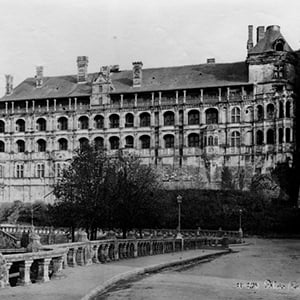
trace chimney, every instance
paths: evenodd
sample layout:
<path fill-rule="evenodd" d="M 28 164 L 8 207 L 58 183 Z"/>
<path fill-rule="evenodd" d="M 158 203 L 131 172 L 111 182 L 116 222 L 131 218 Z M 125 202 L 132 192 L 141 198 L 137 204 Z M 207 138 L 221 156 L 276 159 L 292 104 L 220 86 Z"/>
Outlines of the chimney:
<path fill-rule="evenodd" d="M 43 66 L 37 66 L 36 69 L 36 77 L 35 75 L 36 83 L 36 87 L 38 88 L 42 86 L 43 82 Z"/>
<path fill-rule="evenodd" d="M 142 82 L 142 69 L 143 63 L 141 62 L 133 62 L 133 87 L 140 87 Z"/>
<path fill-rule="evenodd" d="M 248 25 L 248 34 L 247 49 L 248 51 L 252 49 L 253 47 L 253 25 Z"/>
<path fill-rule="evenodd" d="M 263 26 L 258 26 L 257 29 L 257 43 L 262 39 L 264 38 L 265 34 L 265 27 Z"/>
<path fill-rule="evenodd" d="M 87 80 L 87 73 L 88 61 L 88 57 L 86 56 L 78 56 L 77 59 L 77 66 L 78 70 L 77 79 L 78 83 L 85 83 Z"/>
<path fill-rule="evenodd" d="M 208 58 L 207 60 L 207 64 L 214 64 L 215 62 L 215 58 Z"/>
<path fill-rule="evenodd" d="M 13 89 L 13 76 L 11 75 L 5 75 L 6 81 L 6 95 L 10 95 L 12 93 Z"/>

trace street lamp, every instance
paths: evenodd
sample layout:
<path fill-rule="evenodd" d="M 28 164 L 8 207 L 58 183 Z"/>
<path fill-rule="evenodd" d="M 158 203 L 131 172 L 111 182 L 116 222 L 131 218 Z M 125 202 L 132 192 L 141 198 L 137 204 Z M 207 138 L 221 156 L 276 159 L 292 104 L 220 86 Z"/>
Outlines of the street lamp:
<path fill-rule="evenodd" d="M 181 228 L 181 210 L 182 196 L 180 195 L 177 196 L 178 210 L 178 231 L 177 236 L 176 238 L 178 239 L 182 239 Z"/>
<path fill-rule="evenodd" d="M 241 239 L 243 238 L 242 223 L 242 209 L 239 209 L 239 235 Z"/>

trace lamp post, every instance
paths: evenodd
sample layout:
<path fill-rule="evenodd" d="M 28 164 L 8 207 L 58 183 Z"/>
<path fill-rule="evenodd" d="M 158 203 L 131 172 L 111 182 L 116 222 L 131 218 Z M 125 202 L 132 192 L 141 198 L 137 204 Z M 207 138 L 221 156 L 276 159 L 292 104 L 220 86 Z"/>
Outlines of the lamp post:
<path fill-rule="evenodd" d="M 239 235 L 241 239 L 243 238 L 242 223 L 242 209 L 239 209 Z"/>
<path fill-rule="evenodd" d="M 180 195 L 177 196 L 178 212 L 178 231 L 177 236 L 176 238 L 178 239 L 182 239 L 181 230 L 181 210 L 182 196 Z"/>

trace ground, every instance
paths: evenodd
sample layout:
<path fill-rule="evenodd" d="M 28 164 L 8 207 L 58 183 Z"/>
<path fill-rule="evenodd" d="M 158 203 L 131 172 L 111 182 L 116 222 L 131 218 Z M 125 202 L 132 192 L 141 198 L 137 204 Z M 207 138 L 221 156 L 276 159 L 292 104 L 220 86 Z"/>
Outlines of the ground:
<path fill-rule="evenodd" d="M 216 300 L 233 299 L 231 300 L 266 299 L 273 300 L 286 299 L 293 300 L 300 299 L 300 240 L 274 240 L 252 239 L 250 246 L 237 247 L 233 248 L 234 252 L 230 254 L 219 257 L 210 261 L 206 261 L 188 268 L 184 268 L 170 269 L 166 271 L 152 275 L 137 277 L 135 282 L 125 282 L 103 295 L 99 295 L 97 300 L 103 299 L 112 300 L 121 299 L 140 300 L 167 299 L 178 300 L 191 300 L 195 299 Z"/>

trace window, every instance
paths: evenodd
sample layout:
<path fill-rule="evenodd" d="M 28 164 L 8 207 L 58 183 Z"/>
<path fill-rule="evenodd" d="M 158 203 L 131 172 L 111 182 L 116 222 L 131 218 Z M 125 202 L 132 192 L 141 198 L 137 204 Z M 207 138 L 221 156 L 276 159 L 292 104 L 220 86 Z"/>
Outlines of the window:
<path fill-rule="evenodd" d="M 43 164 L 37 164 L 37 170 L 36 168 L 37 172 L 37 177 L 40 178 L 44 178 L 45 176 L 45 165 Z"/>
<path fill-rule="evenodd" d="M 24 176 L 24 165 L 22 164 L 17 164 L 16 167 L 16 177 L 19 178 L 23 178 Z"/>
<path fill-rule="evenodd" d="M 0 120 L 0 133 L 4 133 L 5 131 L 5 125 L 4 121 Z"/>
<path fill-rule="evenodd" d="M 110 128 L 119 128 L 119 116 L 115 114 L 114 114 L 109 117 L 110 123 Z"/>
<path fill-rule="evenodd" d="M 68 128 L 68 119 L 66 117 L 62 117 L 58 119 L 58 129 L 61 130 L 67 130 Z"/>
<path fill-rule="evenodd" d="M 264 113 L 263 108 L 261 105 L 258 105 L 257 108 L 257 120 L 259 121 L 263 121 L 264 117 Z"/>
<path fill-rule="evenodd" d="M 150 125 L 150 114 L 148 113 L 142 113 L 140 116 L 140 126 L 143 127 L 149 127 Z"/>
<path fill-rule="evenodd" d="M 270 103 L 270 104 L 267 105 L 267 118 L 269 119 L 273 119 L 275 115 L 274 113 L 275 111 L 274 105 Z"/>
<path fill-rule="evenodd" d="M 290 128 L 286 128 L 285 131 L 286 139 L 286 143 L 290 143 L 291 141 L 291 132 Z"/>
<path fill-rule="evenodd" d="M 22 153 L 20 152 L 25 152 L 25 142 L 22 140 L 18 140 L 17 143 L 17 152 Z"/>
<path fill-rule="evenodd" d="M 5 143 L 2 141 L 0 141 L 0 152 L 5 152 Z"/>
<path fill-rule="evenodd" d="M 126 113 L 125 120 L 125 127 L 133 127 L 134 123 L 134 116 L 132 114 L 128 113 L 127 115 Z"/>
<path fill-rule="evenodd" d="M 109 141 L 110 143 L 110 148 L 113 150 L 119 149 L 119 138 L 117 137 L 110 137 Z"/>
<path fill-rule="evenodd" d="M 0 178 L 3 178 L 4 176 L 4 166 L 2 165 L 0 165 Z"/>
<path fill-rule="evenodd" d="M 19 132 L 25 132 L 25 121 L 21 119 L 20 119 L 16 121 L 16 131 Z"/>
<path fill-rule="evenodd" d="M 59 150 L 63 151 L 68 150 L 68 141 L 66 139 L 62 138 L 58 140 Z"/>
<path fill-rule="evenodd" d="M 79 118 L 79 129 L 80 129 L 84 130 L 89 128 L 89 121 L 88 117 L 84 116 L 83 116 Z"/>
<path fill-rule="evenodd" d="M 103 149 L 104 147 L 104 139 L 101 137 L 96 137 L 94 140 L 95 148 L 99 150 L 99 149 Z"/>
<path fill-rule="evenodd" d="M 231 122 L 234 123 L 239 123 L 240 121 L 240 108 L 236 107 L 234 107 L 231 111 Z"/>
<path fill-rule="evenodd" d="M 193 110 L 189 112 L 188 115 L 188 124 L 190 125 L 194 125 L 199 124 L 199 111 Z"/>
<path fill-rule="evenodd" d="M 284 116 L 284 107 L 283 102 L 280 101 L 279 104 L 279 118 L 283 118 Z"/>
<path fill-rule="evenodd" d="M 104 117 L 99 115 L 97 115 L 94 119 L 94 124 L 96 129 L 103 129 L 104 127 Z"/>
<path fill-rule="evenodd" d="M 82 150 L 89 145 L 89 140 L 86 138 L 83 138 L 79 139 L 79 146 L 81 150 Z"/>
<path fill-rule="evenodd" d="M 174 146 L 174 136 L 172 135 L 165 135 L 164 138 L 165 144 L 165 148 L 173 148 Z"/>
<path fill-rule="evenodd" d="M 267 144 L 274 144 L 274 131 L 271 129 L 270 128 L 267 132 Z"/>
<path fill-rule="evenodd" d="M 237 131 L 233 131 L 231 135 L 231 147 L 239 147 L 240 145 L 240 133 Z"/>
<path fill-rule="evenodd" d="M 199 147 L 199 135 L 195 133 L 191 133 L 188 137 L 188 147 Z"/>
<path fill-rule="evenodd" d="M 56 163 L 54 167 L 55 177 L 59 178 L 63 176 L 63 170 L 65 166 L 64 163 Z"/>
<path fill-rule="evenodd" d="M 214 108 L 210 108 L 208 109 L 207 109 L 205 113 L 206 115 L 206 124 L 217 124 L 218 122 L 218 110 Z"/>
<path fill-rule="evenodd" d="M 278 65 L 274 67 L 273 74 L 273 78 L 276 79 L 280 79 L 284 78 L 284 66 L 282 65 Z"/>
<path fill-rule="evenodd" d="M 125 139 L 125 148 L 133 148 L 134 144 L 134 140 L 132 136 L 127 136 Z"/>
<path fill-rule="evenodd" d="M 286 117 L 289 118 L 290 118 L 291 114 L 291 106 L 289 101 L 287 101 L 286 104 Z M 1 130 L 1 126 L 0 128 Z"/>
<path fill-rule="evenodd" d="M 214 141 L 213 136 L 209 136 L 208 139 L 208 146 L 214 146 Z"/>
<path fill-rule="evenodd" d="M 38 148 L 38 152 L 45 152 L 46 150 L 46 141 L 41 139 L 37 141 Z"/>
<path fill-rule="evenodd" d="M 36 127 L 38 131 L 46 131 L 46 120 L 42 118 L 38 119 L 36 123 Z"/>
<path fill-rule="evenodd" d="M 174 125 L 175 122 L 174 117 L 174 113 L 169 111 L 169 112 L 164 113 L 164 125 L 166 126 L 170 126 Z"/>
<path fill-rule="evenodd" d="M 145 135 L 144 135 L 140 137 L 141 147 L 143 149 L 149 149 L 150 147 L 150 137 Z"/>
<path fill-rule="evenodd" d="M 283 143 L 283 128 L 279 128 L 278 131 L 278 135 L 279 141 L 278 141 L 280 144 Z"/>
<path fill-rule="evenodd" d="M 264 140 L 263 136 L 263 132 L 260 130 L 259 129 L 256 133 L 256 144 L 258 145 L 262 145 L 263 143 L 263 138 Z"/>

